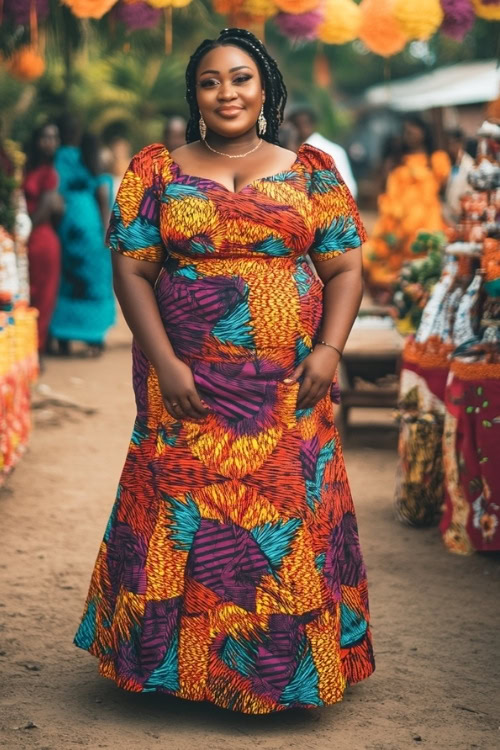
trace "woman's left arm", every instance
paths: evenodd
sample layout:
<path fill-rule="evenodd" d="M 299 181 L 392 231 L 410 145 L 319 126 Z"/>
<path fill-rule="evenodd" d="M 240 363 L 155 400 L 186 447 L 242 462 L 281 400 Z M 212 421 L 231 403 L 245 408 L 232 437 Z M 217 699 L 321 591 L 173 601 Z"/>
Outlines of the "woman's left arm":
<path fill-rule="evenodd" d="M 362 249 L 358 247 L 333 258 L 315 264 L 317 272 L 324 285 L 323 294 L 323 314 L 319 338 L 342 352 L 359 309 L 363 292 L 362 267 Z M 331 386 L 340 358 L 334 348 L 317 343 L 312 351 L 295 370 L 291 378 L 286 379 L 285 383 L 293 383 L 302 377 L 296 408 L 303 409 L 312 407 L 325 396 Z"/>

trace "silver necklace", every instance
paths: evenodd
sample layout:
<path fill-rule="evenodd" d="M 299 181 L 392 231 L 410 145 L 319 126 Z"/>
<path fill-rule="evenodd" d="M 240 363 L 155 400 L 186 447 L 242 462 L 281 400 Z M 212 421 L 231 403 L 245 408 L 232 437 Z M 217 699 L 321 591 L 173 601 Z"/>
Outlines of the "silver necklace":
<path fill-rule="evenodd" d="M 251 154 L 257 150 L 263 143 L 263 139 L 259 139 L 258 144 L 250 150 L 242 154 L 228 154 L 217 150 L 210 146 L 207 141 L 203 139 L 202 141 L 206 146 L 209 150 L 218 155 L 226 157 L 232 159 L 245 157 Z"/>

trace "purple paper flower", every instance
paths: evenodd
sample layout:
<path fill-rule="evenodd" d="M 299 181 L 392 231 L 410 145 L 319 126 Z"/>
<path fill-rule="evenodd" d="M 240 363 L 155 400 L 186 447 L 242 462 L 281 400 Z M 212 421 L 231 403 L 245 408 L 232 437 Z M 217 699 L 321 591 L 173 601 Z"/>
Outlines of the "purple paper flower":
<path fill-rule="evenodd" d="M 152 7 L 147 3 L 140 0 L 136 2 L 130 3 L 120 2 L 116 5 L 113 11 L 117 20 L 125 25 L 131 30 L 151 28 L 157 25 L 161 17 L 161 10 Z"/>
<path fill-rule="evenodd" d="M 472 28 L 475 18 L 475 12 L 470 0 L 440 0 L 444 14 L 444 19 L 440 30 L 448 36 L 458 41 L 462 41 L 467 32 Z"/>
<path fill-rule="evenodd" d="M 323 20 L 324 16 L 321 8 L 305 13 L 298 14 L 280 13 L 273 19 L 280 33 L 285 36 L 294 40 L 312 40 L 316 38 L 316 33 L 319 25 Z"/>
<path fill-rule="evenodd" d="M 24 25 L 28 25 L 30 21 L 30 12 L 32 0 L 4 0 L 4 14 L 17 24 Z M 49 0 L 34 0 L 35 7 L 38 21 L 44 21 L 48 15 L 49 11 Z"/>

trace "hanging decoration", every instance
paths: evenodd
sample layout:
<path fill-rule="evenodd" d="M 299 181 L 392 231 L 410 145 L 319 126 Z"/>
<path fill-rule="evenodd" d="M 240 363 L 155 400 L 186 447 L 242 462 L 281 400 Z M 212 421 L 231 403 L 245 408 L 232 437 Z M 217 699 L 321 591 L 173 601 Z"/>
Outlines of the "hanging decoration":
<path fill-rule="evenodd" d="M 467 32 L 472 28 L 475 20 L 475 13 L 470 0 L 441 0 L 442 8 L 444 12 L 444 19 L 440 29 L 442 33 L 457 41 L 462 41 Z"/>
<path fill-rule="evenodd" d="M 153 8 L 148 3 L 141 0 L 137 0 L 134 2 L 124 2 L 121 0 L 113 9 L 113 13 L 116 20 L 122 23 L 131 30 L 135 30 L 151 28 L 155 27 L 159 23 L 161 16 L 161 10 Z"/>
<path fill-rule="evenodd" d="M 313 66 L 313 81 L 320 87 L 326 89 L 331 89 L 332 85 L 332 78 L 330 64 L 326 55 L 322 52 L 318 52 L 315 56 Z"/>
<path fill-rule="evenodd" d="M 238 3 L 238 10 L 242 13 L 257 21 L 264 21 L 275 15 L 277 11 L 277 6 L 274 0 L 243 0 Z"/>
<path fill-rule="evenodd" d="M 185 7 L 191 3 L 191 0 L 147 0 L 147 3 L 152 7 L 157 9 L 172 8 L 180 8 Z"/>
<path fill-rule="evenodd" d="M 362 0 L 360 7 L 361 11 L 361 24 L 359 32 L 359 38 L 371 52 L 387 58 L 401 51 L 409 40 L 402 30 L 394 15 L 394 0 Z"/>
<path fill-rule="evenodd" d="M 324 14 L 320 8 L 299 14 L 285 13 L 280 13 L 275 17 L 274 22 L 279 32 L 293 41 L 307 41 L 314 40 L 317 36 L 318 27 L 324 18 Z"/>
<path fill-rule="evenodd" d="M 325 18 L 318 28 L 318 36 L 319 40 L 328 44 L 343 44 L 354 40 L 358 34 L 361 22 L 361 14 L 360 7 L 351 0 L 326 0 L 324 11 Z"/>
<path fill-rule="evenodd" d="M 117 0 L 60 0 L 63 4 L 69 7 L 73 14 L 80 18 L 87 18 L 100 19 L 116 4 Z"/>
<path fill-rule="evenodd" d="M 276 4 L 280 11 L 297 15 L 316 10 L 320 4 L 320 0 L 276 0 Z"/>
<path fill-rule="evenodd" d="M 9 61 L 8 69 L 12 76 L 26 82 L 34 80 L 42 76 L 45 70 L 45 61 L 41 54 L 31 45 L 24 45 L 16 50 Z"/>
<path fill-rule="evenodd" d="M 473 0 L 473 4 L 477 15 L 482 18 L 491 21 L 500 20 L 500 0 Z"/>
<path fill-rule="evenodd" d="M 438 29 L 443 19 L 444 15 L 439 0 L 395 0 L 394 11 L 395 17 L 399 23 L 403 33 L 407 34 L 408 38 L 424 41 L 430 38 Z"/>

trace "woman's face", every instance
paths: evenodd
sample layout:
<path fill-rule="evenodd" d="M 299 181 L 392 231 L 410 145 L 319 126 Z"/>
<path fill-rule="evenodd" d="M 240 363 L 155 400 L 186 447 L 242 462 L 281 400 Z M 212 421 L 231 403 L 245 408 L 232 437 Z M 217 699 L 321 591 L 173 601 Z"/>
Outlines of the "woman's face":
<path fill-rule="evenodd" d="M 56 125 L 48 125 L 43 128 L 38 141 L 38 145 L 40 152 L 45 158 L 49 158 L 53 157 L 60 144 L 59 130 Z"/>
<path fill-rule="evenodd" d="M 238 47 L 226 45 L 218 47 L 207 53 L 200 62 L 196 75 L 198 107 L 209 130 L 223 137 L 232 138 L 242 135 L 255 126 L 265 97 L 259 69 L 252 57 Z"/>

